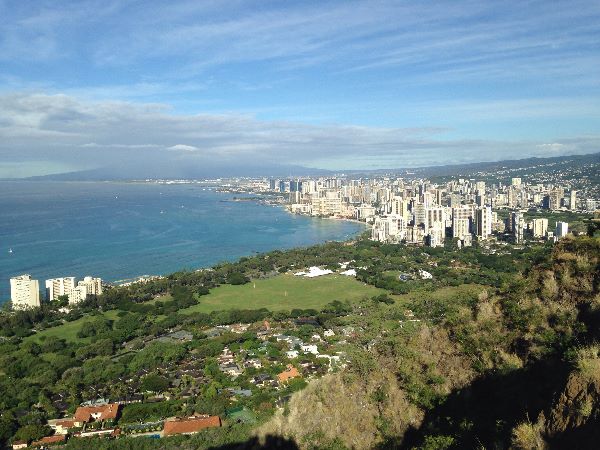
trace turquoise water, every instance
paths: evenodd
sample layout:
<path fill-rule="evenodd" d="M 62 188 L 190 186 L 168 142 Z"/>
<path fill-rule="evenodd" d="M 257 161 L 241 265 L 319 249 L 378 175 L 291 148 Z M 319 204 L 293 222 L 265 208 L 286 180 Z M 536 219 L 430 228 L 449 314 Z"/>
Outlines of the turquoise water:
<path fill-rule="evenodd" d="M 309 245 L 330 240 L 343 240 L 363 230 L 361 224 L 291 215 L 281 208 L 263 205 L 255 202 L 231 202 L 233 194 L 217 193 L 198 185 L 171 185 L 124 183 L 29 182 L 0 182 L 0 301 L 10 298 L 9 277 L 28 272 L 43 285 L 43 280 L 51 277 L 95 275 L 112 282 L 147 274 L 165 274 L 182 269 L 190 269 L 209 266 L 221 261 L 229 261 L 258 252 Z"/>

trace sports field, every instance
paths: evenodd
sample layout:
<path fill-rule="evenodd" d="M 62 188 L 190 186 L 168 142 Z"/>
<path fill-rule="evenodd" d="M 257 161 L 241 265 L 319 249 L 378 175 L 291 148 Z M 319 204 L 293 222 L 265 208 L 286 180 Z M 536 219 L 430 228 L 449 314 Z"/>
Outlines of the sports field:
<path fill-rule="evenodd" d="M 89 342 L 91 338 L 79 338 L 75 335 L 80 331 L 81 327 L 84 322 L 93 321 L 97 316 L 86 316 L 71 322 L 66 322 L 61 325 L 44 330 L 26 338 L 26 340 L 33 340 L 39 342 L 42 338 L 53 336 L 64 339 L 69 342 Z M 106 319 L 113 320 L 117 318 L 118 310 L 112 310 L 101 313 Z"/>
<path fill-rule="evenodd" d="M 182 313 L 202 312 L 207 313 L 215 310 L 234 309 L 255 309 L 266 308 L 272 311 L 299 309 L 313 309 L 320 310 L 325 305 L 335 300 L 355 300 L 379 294 L 384 291 L 358 281 L 352 277 L 335 274 L 313 278 L 308 278 L 284 274 L 269 279 L 252 281 L 244 285 L 223 285 L 217 288 L 211 289 L 210 294 L 200 297 L 199 304 L 179 311 Z"/>

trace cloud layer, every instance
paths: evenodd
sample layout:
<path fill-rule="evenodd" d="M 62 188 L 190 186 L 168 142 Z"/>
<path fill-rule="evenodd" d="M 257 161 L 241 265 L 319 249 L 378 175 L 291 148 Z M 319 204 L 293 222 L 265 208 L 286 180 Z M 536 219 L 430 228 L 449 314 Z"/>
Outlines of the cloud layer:
<path fill-rule="evenodd" d="M 360 168 L 411 166 L 597 151 L 600 115 L 600 2 L 587 0 L 481 2 L 472 0 L 430 2 L 383 0 L 368 1 L 332 0 L 297 2 L 240 1 L 188 0 L 161 1 L 81 0 L 14 2 L 0 1 L 0 165 L 0 173 L 29 173 L 47 165 L 52 168 L 136 164 L 142 159 L 160 165 L 176 162 L 192 165 L 218 161 L 224 164 L 290 163 L 329 168 Z M 30 160 L 31 170 L 14 168 Z"/>
<path fill-rule="evenodd" d="M 381 128 L 339 125 L 310 125 L 285 121 L 263 121 L 249 116 L 235 115 L 191 115 L 173 114 L 166 105 L 117 102 L 88 102 L 64 95 L 12 94 L 0 96 L 0 161 L 9 163 L 48 160 L 88 168 L 112 164 L 155 161 L 157 165 L 183 162 L 200 165 L 205 163 L 239 166 L 246 164 L 291 164 L 334 169 L 350 169 L 433 165 L 481 160 L 494 160 L 534 156 L 597 152 L 600 136 L 591 136 L 557 140 L 552 142 L 443 139 L 446 130 L 433 127 L 411 128 Z"/>

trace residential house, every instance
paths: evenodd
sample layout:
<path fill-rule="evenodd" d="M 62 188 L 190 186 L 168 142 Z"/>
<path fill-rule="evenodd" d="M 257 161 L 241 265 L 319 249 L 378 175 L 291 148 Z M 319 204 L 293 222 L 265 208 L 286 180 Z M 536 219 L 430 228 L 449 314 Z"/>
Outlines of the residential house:
<path fill-rule="evenodd" d="M 305 353 L 310 353 L 316 355 L 320 354 L 319 353 L 319 349 L 318 351 L 317 345 L 313 344 L 305 344 L 301 345 L 301 350 Z"/>
<path fill-rule="evenodd" d="M 297 350 L 290 350 L 286 352 L 286 357 L 289 359 L 294 359 L 298 357 L 299 353 Z"/>
<path fill-rule="evenodd" d="M 64 418 L 66 419 L 56 419 L 48 420 L 48 425 L 54 430 L 55 434 L 60 435 L 64 435 L 68 434 L 69 430 L 77 427 L 75 419 Z"/>
<path fill-rule="evenodd" d="M 296 368 L 290 364 L 288 364 L 286 370 L 285 370 L 277 375 L 278 379 L 280 383 L 285 383 L 294 378 L 301 377 L 300 373 L 298 372 L 297 368 Z"/>
<path fill-rule="evenodd" d="M 216 427 L 221 427 L 222 424 L 219 416 L 214 416 L 203 415 L 199 416 L 194 416 L 186 418 L 170 418 L 165 421 L 163 433 L 164 436 L 170 436 L 180 434 L 193 434 L 207 428 Z"/>
<path fill-rule="evenodd" d="M 106 405 L 98 406 L 85 406 L 77 408 L 74 418 L 75 426 L 82 427 L 83 425 L 93 421 L 99 421 L 103 422 L 116 420 L 119 412 L 120 404 L 111 403 Z"/>

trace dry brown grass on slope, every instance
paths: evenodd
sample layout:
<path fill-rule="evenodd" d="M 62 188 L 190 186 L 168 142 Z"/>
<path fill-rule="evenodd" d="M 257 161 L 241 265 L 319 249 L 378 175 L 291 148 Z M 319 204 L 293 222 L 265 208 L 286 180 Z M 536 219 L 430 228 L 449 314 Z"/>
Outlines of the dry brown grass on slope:
<path fill-rule="evenodd" d="M 286 416 L 280 411 L 268 422 L 257 430 L 258 435 L 276 434 L 294 438 L 304 449 L 308 444 L 319 446 L 315 439 L 321 439 L 325 442 L 338 438 L 349 448 L 360 449 L 372 448 L 381 438 L 380 428 L 382 416 L 387 426 L 386 432 L 395 435 L 402 435 L 409 425 L 417 426 L 422 421 L 422 413 L 406 399 L 402 391 L 398 389 L 396 381 L 385 375 L 373 377 L 367 381 L 356 379 L 344 382 L 341 374 L 332 374 L 311 382 L 304 390 L 294 394 L 288 406 L 289 412 Z M 376 390 L 385 385 L 385 404 L 381 409 L 382 415 L 373 394 Z"/>

